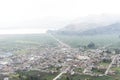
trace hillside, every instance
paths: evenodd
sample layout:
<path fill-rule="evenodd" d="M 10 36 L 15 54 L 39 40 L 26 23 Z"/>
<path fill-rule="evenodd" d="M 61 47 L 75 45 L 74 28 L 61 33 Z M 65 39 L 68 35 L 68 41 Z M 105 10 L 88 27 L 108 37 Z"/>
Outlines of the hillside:
<path fill-rule="evenodd" d="M 104 26 L 92 29 L 87 30 L 81 33 L 81 34 L 85 35 L 89 35 L 102 34 L 120 34 L 120 23 L 116 23 L 106 26 Z"/>
<path fill-rule="evenodd" d="M 107 16 L 97 16 L 93 17 L 94 16 L 90 17 L 82 18 L 79 20 L 79 19 L 74 21 L 68 25 L 63 28 L 62 28 L 58 30 L 52 31 L 50 30 L 47 32 L 57 34 L 74 35 L 88 35 L 103 34 L 119 34 L 120 32 L 119 33 L 120 29 L 120 19 L 119 17 Z"/>

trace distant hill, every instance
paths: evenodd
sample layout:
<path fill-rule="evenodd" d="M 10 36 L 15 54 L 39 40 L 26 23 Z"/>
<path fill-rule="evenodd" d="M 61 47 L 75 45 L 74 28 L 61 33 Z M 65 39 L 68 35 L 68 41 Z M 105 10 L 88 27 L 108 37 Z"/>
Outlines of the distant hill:
<path fill-rule="evenodd" d="M 101 17 L 102 16 L 98 17 L 99 16 L 95 17 L 86 18 L 82 20 L 81 19 L 79 23 L 79 20 L 73 23 L 69 24 L 69 25 L 64 27 L 64 28 L 58 30 L 52 31 L 48 31 L 48 32 L 56 34 L 60 34 L 71 35 L 89 35 L 104 34 L 120 34 L 120 18 L 118 17 L 119 18 L 114 17 L 110 17 L 106 16 L 108 17 L 103 16 Z"/>
<path fill-rule="evenodd" d="M 115 23 L 107 26 L 95 27 L 97 28 L 88 29 L 84 31 L 77 29 L 75 31 L 74 27 L 73 30 L 71 27 L 71 30 L 61 30 L 51 31 L 51 33 L 59 34 L 72 35 L 91 35 L 104 34 L 120 34 L 120 23 Z"/>
<path fill-rule="evenodd" d="M 120 23 L 116 23 L 106 26 L 99 27 L 92 29 L 87 30 L 81 33 L 81 34 L 86 35 L 90 35 L 103 34 L 120 34 Z"/>

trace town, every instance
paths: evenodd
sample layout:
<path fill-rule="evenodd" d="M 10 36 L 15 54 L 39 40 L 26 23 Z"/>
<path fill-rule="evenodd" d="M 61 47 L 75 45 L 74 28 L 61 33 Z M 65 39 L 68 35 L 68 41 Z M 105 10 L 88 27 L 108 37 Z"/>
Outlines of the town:
<path fill-rule="evenodd" d="M 59 46 L 53 47 L 49 47 L 49 46 L 45 48 L 40 47 L 36 48 L 28 48 L 29 53 L 23 54 L 16 54 L 14 55 L 6 52 L 7 56 L 5 54 L 0 56 L 0 73 L 3 77 L 4 76 L 2 80 L 8 80 L 10 79 L 9 75 L 12 74 L 16 74 L 16 71 L 29 71 L 34 70 L 47 73 L 58 73 L 58 75 L 53 78 L 53 80 L 57 80 L 63 77 L 62 76 L 62 75 L 67 74 L 73 75 L 76 74 L 81 74 L 93 76 L 97 76 L 112 75 L 116 75 L 117 73 L 117 68 L 120 68 L 120 52 L 118 49 L 114 50 L 109 50 L 109 49 L 105 47 L 101 47 L 96 49 L 87 49 L 87 50 L 82 47 L 77 48 L 73 48 L 70 46 L 61 41 L 52 35 L 50 35 L 51 37 L 52 38 L 57 41 L 57 45 Z M 91 48 L 92 46 L 91 44 L 91 46 L 89 45 Z"/>

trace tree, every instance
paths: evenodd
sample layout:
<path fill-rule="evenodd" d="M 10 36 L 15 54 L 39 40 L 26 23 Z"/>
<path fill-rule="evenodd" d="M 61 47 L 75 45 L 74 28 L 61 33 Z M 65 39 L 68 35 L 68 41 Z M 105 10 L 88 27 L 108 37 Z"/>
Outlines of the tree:
<path fill-rule="evenodd" d="M 115 53 L 117 54 L 120 54 L 120 49 L 115 49 Z"/>
<path fill-rule="evenodd" d="M 89 48 L 95 48 L 95 44 L 92 42 L 91 42 L 86 46 Z"/>
<path fill-rule="evenodd" d="M 69 72 L 67 72 L 67 75 L 66 80 L 72 80 L 71 77 L 71 76 Z"/>

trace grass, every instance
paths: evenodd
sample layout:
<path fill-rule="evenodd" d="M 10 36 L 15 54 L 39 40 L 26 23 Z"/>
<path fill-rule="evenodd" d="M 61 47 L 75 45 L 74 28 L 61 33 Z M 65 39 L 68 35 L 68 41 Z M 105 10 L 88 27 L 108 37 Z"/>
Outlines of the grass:
<path fill-rule="evenodd" d="M 21 48 L 23 49 L 27 47 L 31 47 L 31 46 L 33 47 L 44 46 L 44 47 L 49 45 L 49 46 L 53 47 L 51 46 L 57 46 L 57 41 L 56 41 L 47 34 L 28 34 L 30 35 L 26 34 L 28 35 L 0 35 L 1 36 L 0 39 L 0 49 L 4 50 L 4 51 L 6 50 L 7 52 L 12 50 L 15 49 Z M 120 47 L 120 37 L 119 39 L 118 35 L 104 35 L 88 36 L 75 36 L 71 35 L 73 36 L 61 35 L 53 35 L 57 38 L 69 45 L 73 47 L 87 46 L 90 42 L 94 42 L 96 46 L 100 46 L 98 47 L 105 46 L 111 44 L 113 45 L 110 47 Z"/>
<path fill-rule="evenodd" d="M 108 67 L 110 64 L 110 62 L 100 62 L 99 65 L 101 66 Z"/>
<path fill-rule="evenodd" d="M 10 75 L 10 80 L 16 80 L 14 79 L 21 80 L 51 80 L 59 74 L 57 73 L 48 73 L 36 71 L 17 71 L 17 73 L 13 75 Z"/>
<path fill-rule="evenodd" d="M 23 52 L 25 49 L 30 48 L 42 47 L 40 46 L 44 47 L 48 47 L 48 46 L 52 47 L 57 46 L 57 42 L 48 35 L 46 34 L 28 34 L 24 35 L 0 35 L 1 39 L 0 37 L 0 50 L 4 51 L 5 52 L 10 52 L 22 49 L 24 50 L 20 52 Z"/>
<path fill-rule="evenodd" d="M 73 36 L 65 35 L 55 35 L 55 37 L 59 38 L 59 39 L 68 44 L 72 46 L 72 47 L 85 46 L 89 44 L 91 42 L 93 42 L 97 45 L 95 46 L 104 46 L 108 45 L 112 43 L 112 48 L 114 44 L 115 47 L 116 45 L 120 46 L 120 45 L 117 44 L 120 43 L 120 39 L 118 35 L 101 35 L 87 36 L 79 36 L 71 35 Z"/>
<path fill-rule="evenodd" d="M 119 71 L 120 73 L 120 67 L 113 67 L 112 70 Z"/>
<path fill-rule="evenodd" d="M 100 69 L 94 68 L 92 69 L 93 73 L 98 74 L 104 74 L 106 69 Z"/>
<path fill-rule="evenodd" d="M 77 75 L 68 76 L 71 78 L 70 80 L 120 80 L 120 77 L 112 76 L 95 76 L 83 75 L 79 75 L 75 74 Z M 61 80 L 69 80 L 67 79 L 66 78 L 66 76 L 63 76 L 65 77 L 60 79 Z"/>
<path fill-rule="evenodd" d="M 120 74 L 120 67 L 114 67 L 110 69 L 114 71 L 115 71 L 117 75 Z"/>
<path fill-rule="evenodd" d="M 82 68 L 77 68 L 73 70 L 76 72 L 77 72 L 81 73 L 85 70 Z"/>
<path fill-rule="evenodd" d="M 17 72 L 17 74 L 9 76 L 11 77 L 10 80 L 22 80 L 20 79 L 25 80 L 54 80 L 52 79 L 58 75 L 58 73 L 52 73 L 54 74 L 50 73 L 46 73 L 37 71 L 27 71 L 29 72 L 25 71 L 21 71 Z M 58 80 L 69 80 L 67 78 L 68 76 L 70 80 L 120 80 L 120 77 L 118 73 L 118 75 L 110 76 L 94 76 L 84 75 L 80 74 L 82 75 L 78 74 L 80 75 L 76 74 L 72 75 L 63 74 L 61 78 Z"/>

